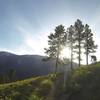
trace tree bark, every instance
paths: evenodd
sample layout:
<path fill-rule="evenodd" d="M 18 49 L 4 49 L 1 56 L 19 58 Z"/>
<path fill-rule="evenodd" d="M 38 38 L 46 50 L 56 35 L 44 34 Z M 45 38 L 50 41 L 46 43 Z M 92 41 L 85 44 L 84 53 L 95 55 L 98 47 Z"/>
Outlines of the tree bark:
<path fill-rule="evenodd" d="M 72 39 L 72 35 L 71 37 L 71 71 L 73 68 L 73 50 Z"/>
<path fill-rule="evenodd" d="M 60 40 L 58 43 L 58 48 L 56 61 L 55 72 L 56 75 L 57 71 L 59 58 L 59 52 L 60 46 L 59 48 L 60 44 Z"/>
<path fill-rule="evenodd" d="M 86 63 L 88 67 L 88 51 L 87 49 L 86 58 Z"/>
<path fill-rule="evenodd" d="M 79 41 L 78 39 L 79 45 L 79 68 L 81 64 L 81 43 L 80 36 L 80 32 L 79 34 Z"/>

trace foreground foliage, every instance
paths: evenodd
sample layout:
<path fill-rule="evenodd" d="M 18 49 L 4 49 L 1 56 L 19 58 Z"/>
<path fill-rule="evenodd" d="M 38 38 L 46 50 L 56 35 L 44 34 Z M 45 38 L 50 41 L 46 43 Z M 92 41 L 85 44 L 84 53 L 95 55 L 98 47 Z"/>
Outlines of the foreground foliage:
<path fill-rule="evenodd" d="M 75 69 L 72 71 L 68 73 L 67 78 L 66 86 L 62 83 L 64 83 L 63 76 L 63 74 L 59 74 L 57 75 L 51 74 L 47 76 L 38 77 L 34 78 L 27 79 L 22 81 L 19 81 L 7 84 L 1 85 L 0 86 L 0 100 L 100 100 L 100 62 L 97 62 L 99 63 L 89 65 L 88 67 L 86 66 L 85 66 Z"/>
<path fill-rule="evenodd" d="M 70 73 L 67 80 L 66 91 L 66 100 L 100 100 L 100 63 L 96 63 L 98 64 L 89 65 L 88 67 L 81 67 L 75 70 Z"/>
<path fill-rule="evenodd" d="M 27 79 L 22 81 L 19 81 L 15 82 L 2 85 L 0 85 L 0 100 L 52 100 L 50 99 L 54 100 L 52 99 L 56 100 L 57 99 L 53 99 L 58 95 L 56 93 L 55 95 L 55 91 L 56 89 L 54 88 L 58 88 L 57 92 L 59 96 L 60 92 L 60 87 L 58 86 L 59 82 L 61 87 L 61 82 L 60 84 L 60 82 L 57 77 L 60 75 L 56 76 L 52 74 L 51 75 L 39 77 Z M 57 85 L 56 83 L 57 80 Z"/>
<path fill-rule="evenodd" d="M 44 100 L 49 93 L 50 90 L 52 85 L 53 84 L 52 79 L 48 79 L 48 77 L 35 77 L 37 78 L 26 79 L 28 80 L 20 81 L 16 82 L 3 85 L 0 85 L 0 100 Z"/>

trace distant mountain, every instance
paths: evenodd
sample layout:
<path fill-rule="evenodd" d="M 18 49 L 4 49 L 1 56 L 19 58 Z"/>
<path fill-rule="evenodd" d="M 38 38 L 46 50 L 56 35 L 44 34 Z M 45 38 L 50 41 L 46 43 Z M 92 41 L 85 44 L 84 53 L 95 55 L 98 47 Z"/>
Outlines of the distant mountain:
<path fill-rule="evenodd" d="M 0 52 L 0 75 L 4 74 L 9 73 L 10 70 L 14 70 L 15 72 L 16 79 L 23 79 L 33 76 L 46 75 L 50 73 L 54 72 L 55 66 L 55 62 L 56 61 L 52 60 L 46 62 L 42 60 L 46 57 L 45 56 L 33 55 L 18 55 L 7 52 Z M 70 63 L 68 64 L 67 65 L 63 67 L 59 66 L 58 71 L 60 71 L 69 70 L 70 68 Z M 77 66 L 77 64 L 74 64 L 74 66 Z"/>

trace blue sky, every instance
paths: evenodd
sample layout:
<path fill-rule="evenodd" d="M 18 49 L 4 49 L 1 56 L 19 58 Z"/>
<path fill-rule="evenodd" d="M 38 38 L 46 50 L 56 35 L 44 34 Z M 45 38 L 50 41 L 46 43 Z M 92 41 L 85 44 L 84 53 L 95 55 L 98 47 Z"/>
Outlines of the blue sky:
<path fill-rule="evenodd" d="M 19 54 L 39 54 L 43 55 L 44 53 L 44 47 L 48 46 L 47 45 L 47 37 L 54 29 L 56 25 L 62 24 L 66 26 L 66 28 L 68 27 L 76 21 L 76 19 L 80 19 L 82 20 L 84 24 L 89 24 L 95 34 L 94 35 L 94 39 L 95 39 L 97 44 L 99 45 L 100 39 L 99 41 L 100 35 L 100 0 L 0 0 L 0 51 L 8 51 Z M 99 47 L 97 53 L 98 58 L 100 58 L 100 53 L 99 49 L 100 49 Z"/>

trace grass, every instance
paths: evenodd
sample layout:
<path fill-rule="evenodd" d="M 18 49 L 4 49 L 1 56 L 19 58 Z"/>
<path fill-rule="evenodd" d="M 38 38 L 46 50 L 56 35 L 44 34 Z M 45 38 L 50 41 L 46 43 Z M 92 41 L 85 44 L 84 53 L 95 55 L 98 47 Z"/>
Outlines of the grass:
<path fill-rule="evenodd" d="M 44 100 L 49 93 L 50 90 L 53 83 L 52 79 L 49 79 L 47 75 L 47 78 L 45 75 L 44 77 L 40 77 L 32 78 L 26 80 L 20 81 L 15 82 L 2 85 L 0 85 L 0 100 Z"/>
<path fill-rule="evenodd" d="M 12 82 L 14 83 L 2 84 L 0 86 L 0 100 L 100 100 L 100 62 L 97 62 L 99 63 L 89 65 L 88 67 L 86 66 L 81 67 L 73 70 L 74 71 L 69 72 L 68 77 L 67 75 L 66 87 L 63 88 L 63 75 L 61 74 L 53 75 L 55 74 L 50 74 L 46 76 L 37 77 L 28 79 L 22 81 Z"/>
<path fill-rule="evenodd" d="M 66 100 L 100 100 L 100 62 L 97 62 L 99 63 L 89 65 L 87 68 L 87 66 L 83 67 L 81 67 L 72 71 L 69 75 L 67 79 L 66 90 L 66 95 L 67 93 Z"/>
<path fill-rule="evenodd" d="M 0 100 L 51 100 L 51 95 L 53 99 L 55 95 L 56 96 L 58 95 L 56 94 L 55 93 L 56 89 L 62 87 L 61 86 L 61 83 L 60 86 L 61 87 L 57 86 L 59 85 L 58 82 L 55 81 L 58 81 L 61 75 L 60 74 L 56 75 L 51 74 L 47 76 L 43 76 L 34 78 L 27 79 L 22 81 L 12 82 L 14 83 L 2 84 L 0 86 Z M 61 90 L 57 90 L 58 92 Z M 57 100 L 59 99 L 55 99 L 53 100 Z"/>

